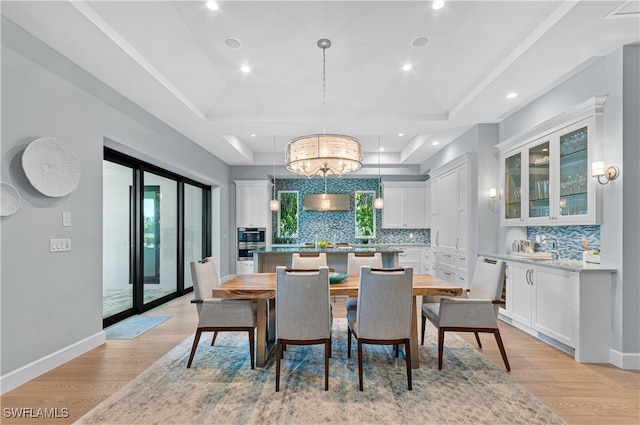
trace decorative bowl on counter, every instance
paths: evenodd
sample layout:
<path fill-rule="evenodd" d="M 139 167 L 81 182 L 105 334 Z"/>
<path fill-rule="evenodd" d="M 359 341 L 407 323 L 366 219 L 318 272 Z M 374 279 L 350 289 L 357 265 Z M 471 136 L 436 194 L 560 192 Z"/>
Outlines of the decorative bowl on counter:
<path fill-rule="evenodd" d="M 329 274 L 330 283 L 332 284 L 336 283 L 340 283 L 347 278 L 348 274 L 345 273 L 331 272 Z"/>

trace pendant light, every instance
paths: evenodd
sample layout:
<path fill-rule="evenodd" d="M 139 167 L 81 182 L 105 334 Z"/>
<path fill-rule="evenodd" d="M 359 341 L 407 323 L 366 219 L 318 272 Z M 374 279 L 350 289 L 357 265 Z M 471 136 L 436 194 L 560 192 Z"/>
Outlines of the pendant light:
<path fill-rule="evenodd" d="M 378 135 L 378 167 L 379 181 L 379 185 L 378 189 L 379 195 L 374 201 L 374 208 L 379 210 L 384 208 L 384 200 L 382 196 L 381 183 L 380 159 L 381 154 L 380 139 L 380 135 Z"/>
<path fill-rule="evenodd" d="M 315 134 L 299 137 L 289 142 L 285 151 L 285 166 L 290 171 L 311 178 L 321 172 L 324 176 L 329 172 L 339 177 L 347 173 L 356 171 L 362 167 L 363 155 L 361 143 L 357 138 L 351 136 L 339 134 L 326 134 L 326 49 L 331 46 L 331 41 L 323 38 L 317 41 L 317 45 L 322 51 L 323 57 L 322 78 L 322 98 L 323 134 Z"/>
<path fill-rule="evenodd" d="M 276 197 L 276 170 L 275 166 L 276 150 L 276 138 L 274 134 L 273 143 L 273 188 L 272 199 L 270 202 L 270 210 L 276 212 L 274 211 L 279 211 L 280 207 L 280 201 Z"/>

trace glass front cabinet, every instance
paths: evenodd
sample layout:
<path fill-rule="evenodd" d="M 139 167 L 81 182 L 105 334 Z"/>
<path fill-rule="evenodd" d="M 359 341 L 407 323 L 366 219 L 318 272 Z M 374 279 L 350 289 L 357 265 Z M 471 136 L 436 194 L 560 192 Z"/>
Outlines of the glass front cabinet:
<path fill-rule="evenodd" d="M 592 162 L 596 137 L 595 130 L 595 118 L 591 117 L 561 128 L 543 136 L 535 137 L 501 153 L 502 198 L 501 209 L 501 224 L 506 226 L 588 224 L 597 224 L 598 216 L 596 209 L 596 181 L 590 175 L 590 166 Z"/>

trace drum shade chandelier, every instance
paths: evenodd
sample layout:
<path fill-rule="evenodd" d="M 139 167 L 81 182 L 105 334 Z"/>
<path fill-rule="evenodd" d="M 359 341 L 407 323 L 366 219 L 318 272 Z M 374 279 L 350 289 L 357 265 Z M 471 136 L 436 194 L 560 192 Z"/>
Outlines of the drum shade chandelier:
<path fill-rule="evenodd" d="M 290 171 L 310 178 L 320 173 L 326 177 L 327 173 L 331 173 L 339 177 L 346 173 L 356 171 L 362 167 L 363 153 L 360 141 L 354 137 L 336 134 L 326 134 L 326 116 L 325 112 L 326 96 L 326 59 L 325 52 L 331 45 L 331 41 L 327 39 L 320 39 L 317 43 L 318 47 L 322 49 L 323 55 L 323 87 L 322 98 L 323 116 L 323 134 L 316 134 L 299 137 L 290 141 L 286 147 L 285 156 L 286 168 Z"/>

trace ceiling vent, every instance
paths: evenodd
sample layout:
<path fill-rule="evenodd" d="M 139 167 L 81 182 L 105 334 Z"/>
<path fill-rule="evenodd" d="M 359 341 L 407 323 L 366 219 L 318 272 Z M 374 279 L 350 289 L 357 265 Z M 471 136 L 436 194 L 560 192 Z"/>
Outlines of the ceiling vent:
<path fill-rule="evenodd" d="M 622 3 L 605 17 L 608 18 L 616 18 L 633 17 L 637 17 L 640 13 L 640 2 L 636 0 L 629 0 Z"/>

